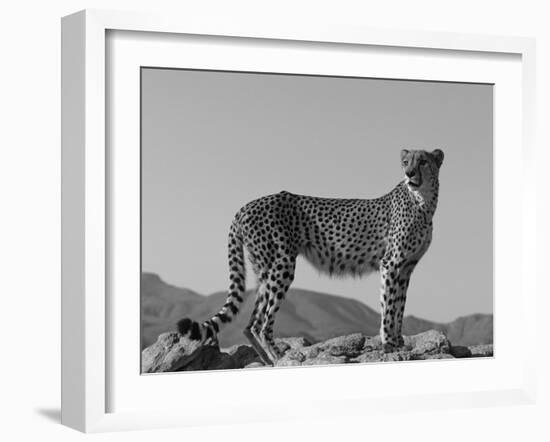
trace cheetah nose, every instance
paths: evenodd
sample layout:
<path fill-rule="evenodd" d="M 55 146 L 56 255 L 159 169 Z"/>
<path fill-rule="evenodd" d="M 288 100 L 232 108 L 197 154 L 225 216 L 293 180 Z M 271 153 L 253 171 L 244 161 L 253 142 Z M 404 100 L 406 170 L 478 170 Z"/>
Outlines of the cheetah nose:
<path fill-rule="evenodd" d="M 406 176 L 409 178 L 411 178 L 415 176 L 415 172 L 414 170 L 412 171 L 408 171 L 406 172 Z"/>

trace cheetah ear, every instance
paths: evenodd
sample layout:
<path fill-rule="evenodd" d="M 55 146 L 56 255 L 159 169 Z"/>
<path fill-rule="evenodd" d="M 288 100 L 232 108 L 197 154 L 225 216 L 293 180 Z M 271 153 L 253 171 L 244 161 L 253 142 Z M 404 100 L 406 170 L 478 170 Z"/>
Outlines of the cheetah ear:
<path fill-rule="evenodd" d="M 403 161 L 408 154 L 409 154 L 409 150 L 403 149 L 400 154 L 401 161 Z"/>
<path fill-rule="evenodd" d="M 444 156 L 443 150 L 437 149 L 433 151 L 432 150 L 432 155 L 434 158 L 437 166 L 440 168 L 443 162 Z"/>

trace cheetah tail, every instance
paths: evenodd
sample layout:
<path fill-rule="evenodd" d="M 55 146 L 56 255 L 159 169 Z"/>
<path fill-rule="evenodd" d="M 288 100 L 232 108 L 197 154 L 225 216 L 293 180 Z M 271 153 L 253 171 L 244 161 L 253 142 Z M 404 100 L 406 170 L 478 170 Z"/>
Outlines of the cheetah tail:
<path fill-rule="evenodd" d="M 242 238 L 240 234 L 236 219 L 232 224 L 230 229 L 228 243 L 228 253 L 230 276 L 230 285 L 228 295 L 225 303 L 221 310 L 210 319 L 201 324 L 195 321 L 185 318 L 178 322 L 178 331 L 183 335 L 189 335 L 189 339 L 194 340 L 199 340 L 203 343 L 217 344 L 217 335 L 222 325 L 232 321 L 239 311 L 239 307 L 243 301 L 243 297 L 245 290 L 245 264 L 243 244 Z"/>

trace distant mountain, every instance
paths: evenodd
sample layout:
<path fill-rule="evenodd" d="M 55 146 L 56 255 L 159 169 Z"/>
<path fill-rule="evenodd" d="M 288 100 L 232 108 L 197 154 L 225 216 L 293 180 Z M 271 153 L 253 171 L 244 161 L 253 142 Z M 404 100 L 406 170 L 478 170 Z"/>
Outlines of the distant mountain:
<path fill-rule="evenodd" d="M 403 333 L 406 335 L 412 335 L 432 329 L 442 331 L 453 345 L 457 345 L 468 346 L 480 344 L 493 344 L 493 315 L 489 314 L 472 314 L 466 316 L 460 317 L 449 323 L 437 323 L 421 319 L 411 315 L 404 318 Z"/>
<path fill-rule="evenodd" d="M 277 315 L 275 326 L 275 336 L 282 337 L 302 336 L 313 342 L 323 341 L 335 337 L 358 332 L 372 336 L 377 335 L 379 331 L 380 314 L 361 302 L 348 298 L 300 289 L 290 289 L 286 299 Z M 209 296 L 203 296 L 191 290 L 172 286 L 162 281 L 158 275 L 150 273 L 142 273 L 141 282 L 141 316 L 142 330 L 141 343 L 142 349 L 155 342 L 159 334 L 174 330 L 176 322 L 184 316 L 199 321 L 208 319 L 217 312 L 225 302 L 226 292 L 215 293 Z M 447 324 L 436 323 L 411 316 L 404 317 L 404 335 L 411 335 L 434 329 L 444 332 L 454 345 L 468 345 L 492 343 L 493 315 L 475 314 L 459 318 Z M 242 332 L 248 322 L 254 305 L 254 294 L 252 290 L 248 290 L 239 314 L 235 321 L 225 326 L 219 336 L 220 345 L 224 347 L 247 342 Z"/>

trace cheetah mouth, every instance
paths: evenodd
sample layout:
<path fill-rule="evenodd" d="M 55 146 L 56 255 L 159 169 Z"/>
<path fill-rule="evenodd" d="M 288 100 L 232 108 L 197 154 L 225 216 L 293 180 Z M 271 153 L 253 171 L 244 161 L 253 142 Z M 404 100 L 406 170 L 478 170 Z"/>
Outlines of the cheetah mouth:
<path fill-rule="evenodd" d="M 421 186 L 422 183 L 421 182 L 417 183 L 411 180 L 409 180 L 408 183 L 411 187 L 417 188 Z"/>

